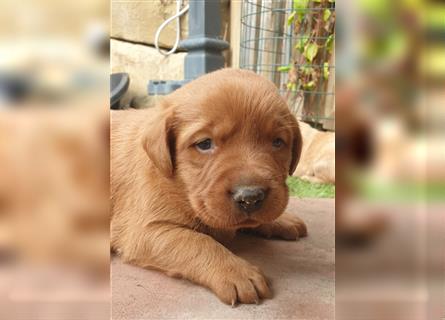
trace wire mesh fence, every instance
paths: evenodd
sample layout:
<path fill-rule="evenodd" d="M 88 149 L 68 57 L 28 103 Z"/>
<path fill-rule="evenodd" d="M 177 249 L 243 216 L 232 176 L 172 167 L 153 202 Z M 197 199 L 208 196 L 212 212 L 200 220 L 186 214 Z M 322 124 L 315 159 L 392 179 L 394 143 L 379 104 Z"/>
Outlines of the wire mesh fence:
<path fill-rule="evenodd" d="M 335 116 L 335 64 L 334 44 L 335 36 L 335 0 L 243 0 L 241 20 L 240 68 L 251 70 L 267 78 L 276 84 L 282 94 L 286 99 L 292 111 L 299 119 L 328 130 L 334 130 Z"/>

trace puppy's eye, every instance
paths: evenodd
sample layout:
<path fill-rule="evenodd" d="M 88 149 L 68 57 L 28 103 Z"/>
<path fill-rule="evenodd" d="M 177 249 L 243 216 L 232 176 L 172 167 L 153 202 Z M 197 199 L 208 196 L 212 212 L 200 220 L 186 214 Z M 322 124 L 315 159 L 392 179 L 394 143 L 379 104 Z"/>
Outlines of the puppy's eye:
<path fill-rule="evenodd" d="M 283 139 L 279 138 L 275 138 L 277 139 L 274 139 L 272 143 L 273 147 L 278 148 L 282 148 L 280 147 L 284 146 L 285 143 L 284 143 Z"/>
<path fill-rule="evenodd" d="M 212 140 L 209 138 L 206 139 L 201 141 L 195 144 L 196 148 L 201 152 L 207 152 L 213 149 L 214 148 L 214 144 Z"/>

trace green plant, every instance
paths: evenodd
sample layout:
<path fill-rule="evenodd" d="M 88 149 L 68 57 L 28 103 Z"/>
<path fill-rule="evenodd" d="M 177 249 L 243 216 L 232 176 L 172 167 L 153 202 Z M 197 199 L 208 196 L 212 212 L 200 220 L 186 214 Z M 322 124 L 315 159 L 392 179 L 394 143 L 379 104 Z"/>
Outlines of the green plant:
<path fill-rule="evenodd" d="M 335 35 L 335 23 L 336 17 L 334 0 L 293 0 L 293 8 L 287 19 L 287 24 L 292 27 L 293 32 L 296 43 L 294 49 L 292 63 L 287 66 L 282 66 L 277 69 L 281 72 L 288 72 L 287 90 L 303 97 L 305 93 L 304 100 L 304 105 L 312 105 L 314 96 L 311 92 L 322 92 L 331 73 L 330 71 L 332 66 L 329 64 L 333 51 Z"/>
<path fill-rule="evenodd" d="M 296 177 L 290 176 L 287 180 L 287 184 L 289 188 L 289 192 L 291 196 L 296 196 L 302 198 L 335 198 L 335 185 L 331 184 L 327 184 L 315 183 L 309 182 Z"/>

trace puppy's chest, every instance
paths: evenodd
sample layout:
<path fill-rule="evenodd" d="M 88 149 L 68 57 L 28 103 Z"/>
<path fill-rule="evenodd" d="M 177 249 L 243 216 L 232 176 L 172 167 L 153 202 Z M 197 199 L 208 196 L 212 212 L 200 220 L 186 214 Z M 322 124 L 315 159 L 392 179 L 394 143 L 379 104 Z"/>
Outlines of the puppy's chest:
<path fill-rule="evenodd" d="M 215 229 L 208 226 L 204 224 L 197 220 L 195 221 L 194 222 L 193 229 L 197 231 L 208 235 L 215 239 L 217 241 L 224 245 L 228 244 L 234 239 L 236 235 L 236 231 L 235 230 L 231 230 Z"/>

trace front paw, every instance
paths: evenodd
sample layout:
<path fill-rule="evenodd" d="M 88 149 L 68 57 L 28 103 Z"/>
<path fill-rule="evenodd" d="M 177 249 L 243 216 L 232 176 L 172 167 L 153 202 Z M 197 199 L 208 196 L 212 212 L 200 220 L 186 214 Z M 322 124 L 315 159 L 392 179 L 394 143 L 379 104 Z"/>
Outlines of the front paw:
<path fill-rule="evenodd" d="M 225 263 L 212 277 L 210 287 L 222 301 L 233 306 L 238 302 L 250 304 L 254 303 L 258 304 L 260 299 L 269 298 L 271 297 L 271 292 L 265 278 L 260 269 L 252 265 L 240 258 L 236 257 L 237 258 Z"/>
<path fill-rule="evenodd" d="M 288 214 L 285 213 L 281 216 L 271 223 L 261 225 L 253 230 L 256 233 L 267 238 L 275 237 L 287 240 L 296 240 L 302 237 L 307 236 L 307 228 L 305 223 L 301 219 L 294 215 Z"/>

